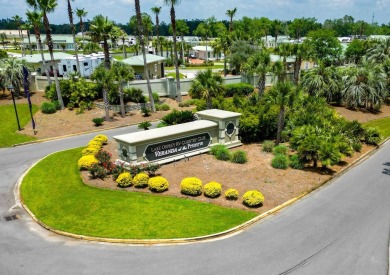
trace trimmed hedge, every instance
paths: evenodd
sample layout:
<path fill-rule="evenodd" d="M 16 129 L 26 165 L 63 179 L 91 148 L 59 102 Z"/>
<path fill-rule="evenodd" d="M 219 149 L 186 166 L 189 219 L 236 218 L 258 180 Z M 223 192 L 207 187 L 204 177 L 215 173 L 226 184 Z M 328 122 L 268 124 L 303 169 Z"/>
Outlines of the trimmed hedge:
<path fill-rule="evenodd" d="M 147 186 L 148 186 L 149 179 L 149 175 L 146 173 L 142 172 L 138 174 L 133 178 L 132 182 L 136 188 L 143 188 Z"/>
<path fill-rule="evenodd" d="M 169 183 L 168 182 L 164 177 L 158 176 L 156 177 L 150 178 L 148 182 L 149 189 L 153 192 L 158 192 L 158 193 L 166 191 L 169 187 Z"/>
<path fill-rule="evenodd" d="M 56 112 L 57 110 L 57 108 L 56 104 L 55 104 L 51 102 L 43 102 L 41 106 L 41 109 L 42 113 L 47 114 L 52 114 Z"/>
<path fill-rule="evenodd" d="M 85 148 L 82 152 L 82 156 L 90 155 L 94 155 L 94 156 L 100 151 L 97 149 L 92 147 L 89 147 Z"/>
<path fill-rule="evenodd" d="M 264 200 L 264 196 L 259 191 L 255 190 L 250 190 L 245 193 L 242 198 L 243 200 L 243 204 L 250 207 L 256 207 L 261 206 Z"/>
<path fill-rule="evenodd" d="M 88 143 L 88 147 L 98 149 L 96 150 L 100 150 L 102 146 L 102 142 L 100 141 L 92 140 Z"/>
<path fill-rule="evenodd" d="M 132 185 L 132 178 L 130 173 L 128 172 L 123 172 L 117 177 L 116 181 L 119 187 L 128 187 Z"/>
<path fill-rule="evenodd" d="M 98 164 L 99 162 L 94 155 L 84 155 L 86 156 L 82 156 L 78 161 L 78 166 L 80 170 L 87 170 L 95 164 Z"/>
<path fill-rule="evenodd" d="M 186 195 L 197 196 L 201 194 L 202 192 L 202 181 L 199 179 L 195 177 L 187 177 L 189 178 L 184 178 L 181 182 L 181 193 Z"/>
<path fill-rule="evenodd" d="M 229 200 L 237 200 L 238 198 L 239 193 L 238 192 L 236 189 L 231 188 L 229 189 L 225 192 L 225 198 Z"/>
<path fill-rule="evenodd" d="M 221 195 L 222 189 L 222 187 L 220 183 L 212 181 L 212 182 L 207 183 L 204 187 L 204 195 L 211 198 L 215 198 Z"/>

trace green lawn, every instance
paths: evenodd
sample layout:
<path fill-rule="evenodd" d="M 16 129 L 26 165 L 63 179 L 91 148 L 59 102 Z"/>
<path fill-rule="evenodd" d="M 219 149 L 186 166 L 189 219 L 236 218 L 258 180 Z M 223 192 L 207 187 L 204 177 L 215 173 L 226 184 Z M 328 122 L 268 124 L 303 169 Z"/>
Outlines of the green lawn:
<path fill-rule="evenodd" d="M 387 117 L 389 118 L 385 118 L 371 121 L 365 123 L 364 125 L 371 127 L 377 127 L 379 130 L 382 136 L 382 141 L 390 136 L 390 117 Z"/>
<path fill-rule="evenodd" d="M 56 229 L 78 234 L 100 237 L 139 239 L 158 239 L 192 237 L 205 235 L 223 231 L 240 224 L 256 216 L 255 212 L 220 207 L 212 204 L 202 203 L 192 200 L 153 194 L 100 189 L 84 185 L 80 177 L 77 165 L 77 161 L 81 154 L 82 147 L 60 152 L 49 156 L 37 164 L 27 175 L 24 179 L 21 188 L 21 193 L 23 200 L 36 217 L 46 224 Z"/>
<path fill-rule="evenodd" d="M 18 134 L 18 128 L 17 124 L 16 117 L 13 105 L 0 105 L 0 112 L 1 116 L 0 125 L 0 147 L 8 147 L 17 144 L 30 141 L 35 139 L 34 137 Z M 30 116 L 28 104 L 17 104 L 18 118 L 19 116 L 20 126 L 23 127 L 30 122 Z M 37 106 L 33 105 L 33 114 L 38 110 Z"/>
<path fill-rule="evenodd" d="M 215 69 L 222 69 L 225 67 L 222 65 L 215 65 L 213 66 L 204 66 L 188 67 L 184 67 L 186 68 L 179 67 L 180 72 L 181 71 L 186 70 L 207 70 L 208 68 Z M 165 67 L 165 70 L 172 70 L 176 69 L 172 66 L 173 67 Z"/>

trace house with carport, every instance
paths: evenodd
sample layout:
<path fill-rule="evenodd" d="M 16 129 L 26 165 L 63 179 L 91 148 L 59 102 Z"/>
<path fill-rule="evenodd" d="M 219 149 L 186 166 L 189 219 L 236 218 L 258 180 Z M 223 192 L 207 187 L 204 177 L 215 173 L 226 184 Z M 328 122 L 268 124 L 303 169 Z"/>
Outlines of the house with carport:
<path fill-rule="evenodd" d="M 147 71 L 150 79 L 158 79 L 164 77 L 165 77 L 164 61 L 166 58 L 161 56 L 150 54 L 146 54 Z M 132 66 L 136 75 L 136 79 L 146 79 L 145 75 L 144 74 L 144 62 L 143 55 L 137 55 L 118 61 Z"/>

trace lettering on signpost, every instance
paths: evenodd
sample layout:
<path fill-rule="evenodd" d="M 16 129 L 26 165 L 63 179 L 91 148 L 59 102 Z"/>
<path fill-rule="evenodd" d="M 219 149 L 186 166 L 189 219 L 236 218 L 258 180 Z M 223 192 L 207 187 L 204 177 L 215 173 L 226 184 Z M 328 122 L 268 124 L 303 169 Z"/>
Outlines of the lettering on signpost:
<path fill-rule="evenodd" d="M 144 155 L 147 161 L 153 161 L 161 159 L 170 157 L 181 154 L 185 154 L 194 151 L 203 149 L 208 147 L 211 141 L 211 137 L 210 137 L 209 133 L 203 133 L 195 135 L 168 141 L 158 143 L 149 145 L 146 147 Z"/>

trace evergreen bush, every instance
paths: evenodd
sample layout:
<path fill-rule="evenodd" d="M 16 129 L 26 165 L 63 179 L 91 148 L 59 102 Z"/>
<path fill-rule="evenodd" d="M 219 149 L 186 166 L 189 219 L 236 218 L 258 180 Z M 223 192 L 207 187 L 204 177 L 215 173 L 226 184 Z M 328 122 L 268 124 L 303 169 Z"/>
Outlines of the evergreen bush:
<path fill-rule="evenodd" d="M 247 162 L 247 157 L 246 152 L 242 150 L 238 150 L 238 151 L 233 152 L 231 159 L 232 162 L 235 163 L 243 164 Z"/>
<path fill-rule="evenodd" d="M 42 113 L 47 114 L 52 114 L 56 112 L 57 110 L 57 108 L 55 104 L 51 102 L 43 102 L 41 106 L 41 109 Z"/>
<path fill-rule="evenodd" d="M 139 188 L 143 188 L 147 186 L 148 186 L 149 176 L 147 173 L 142 172 L 138 174 L 133 178 L 132 182 L 134 186 L 134 187 Z"/>
<path fill-rule="evenodd" d="M 275 156 L 274 157 L 272 160 L 271 165 L 273 168 L 280 169 L 287 169 L 288 167 L 288 157 L 285 155 L 279 154 Z"/>
<path fill-rule="evenodd" d="M 169 183 L 168 182 L 164 177 L 158 176 L 157 177 L 153 177 L 149 179 L 148 183 L 149 189 L 153 192 L 158 192 L 158 193 L 166 191 L 169 187 Z"/>
<path fill-rule="evenodd" d="M 236 189 L 231 188 L 229 189 L 225 192 L 225 198 L 229 200 L 237 200 L 238 198 L 239 193 L 238 192 Z"/>
<path fill-rule="evenodd" d="M 278 145 L 274 147 L 273 150 L 273 154 L 276 155 L 280 154 L 283 155 L 287 155 L 288 151 L 288 147 L 284 145 Z"/>
<path fill-rule="evenodd" d="M 199 179 L 195 177 L 190 177 L 188 178 L 184 178 L 181 182 L 181 193 L 186 195 L 197 196 L 201 194 L 202 192 L 202 181 Z"/>
<path fill-rule="evenodd" d="M 272 152 L 274 147 L 275 147 L 275 143 L 274 142 L 269 140 L 265 140 L 262 145 L 262 150 L 265 152 Z"/>
<path fill-rule="evenodd" d="M 104 121 L 104 118 L 100 117 L 95 117 L 97 118 L 93 118 L 92 121 L 96 127 L 98 127 L 102 125 Z"/>
<path fill-rule="evenodd" d="M 261 206 L 264 200 L 264 196 L 259 191 L 255 190 L 250 190 L 245 193 L 242 198 L 243 200 L 243 204 L 249 207 L 257 207 Z"/>
<path fill-rule="evenodd" d="M 212 181 L 212 182 L 207 183 L 204 187 L 204 195 L 211 198 L 215 198 L 221 195 L 222 189 L 222 187 L 220 183 Z"/>
<path fill-rule="evenodd" d="M 294 169 L 303 169 L 304 167 L 304 166 L 301 160 L 300 160 L 298 155 L 296 154 L 289 156 L 289 166 Z"/>
<path fill-rule="evenodd" d="M 129 172 L 124 172 L 120 174 L 119 175 L 116 180 L 117 183 L 119 187 L 128 187 L 132 185 L 132 178 Z"/>

